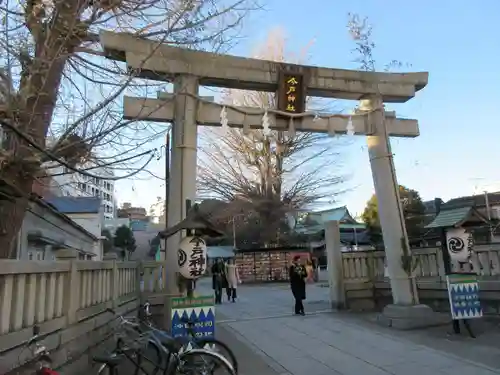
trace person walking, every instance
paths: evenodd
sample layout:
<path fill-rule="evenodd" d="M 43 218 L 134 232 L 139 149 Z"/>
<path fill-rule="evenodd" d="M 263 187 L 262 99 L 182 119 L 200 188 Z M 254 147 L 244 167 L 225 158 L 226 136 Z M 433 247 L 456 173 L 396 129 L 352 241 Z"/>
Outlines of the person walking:
<path fill-rule="evenodd" d="M 318 282 L 319 280 L 319 272 L 318 259 L 315 257 L 312 258 L 313 276 L 313 280 L 314 282 Z"/>
<path fill-rule="evenodd" d="M 222 291 L 224 282 L 225 272 L 225 266 L 222 258 L 219 258 L 212 266 L 211 270 L 212 274 L 212 285 L 215 295 L 215 304 L 222 304 Z"/>
<path fill-rule="evenodd" d="M 313 276 L 314 278 L 313 271 L 313 264 L 311 258 L 308 258 L 306 261 L 305 267 L 307 276 L 306 280 L 309 284 L 310 283 L 314 282 Z"/>
<path fill-rule="evenodd" d="M 304 266 L 300 262 L 300 256 L 294 256 L 292 263 L 289 269 L 289 274 L 292 293 L 294 297 L 295 301 L 295 306 L 294 310 L 296 315 L 305 315 L 304 307 L 303 302 L 306 298 L 306 284 L 307 272 Z"/>
<path fill-rule="evenodd" d="M 227 292 L 228 300 L 230 300 L 234 303 L 237 297 L 236 289 L 238 284 L 240 283 L 240 279 L 238 269 L 236 264 L 234 258 L 231 258 L 226 265 Z"/>

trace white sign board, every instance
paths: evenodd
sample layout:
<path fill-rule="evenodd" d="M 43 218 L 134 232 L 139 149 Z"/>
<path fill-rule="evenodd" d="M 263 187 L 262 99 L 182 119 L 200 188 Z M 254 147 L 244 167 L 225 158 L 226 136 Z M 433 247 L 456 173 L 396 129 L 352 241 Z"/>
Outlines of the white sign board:
<path fill-rule="evenodd" d="M 472 234 L 467 232 L 464 228 L 451 228 L 446 231 L 447 248 L 450 255 L 451 259 L 460 262 L 468 262 L 472 253 L 474 244 Z"/>
<path fill-rule="evenodd" d="M 179 271 L 182 276 L 188 279 L 196 279 L 204 275 L 207 268 L 207 248 L 206 243 L 201 237 L 185 237 L 180 242 L 178 250 L 178 261 Z"/>

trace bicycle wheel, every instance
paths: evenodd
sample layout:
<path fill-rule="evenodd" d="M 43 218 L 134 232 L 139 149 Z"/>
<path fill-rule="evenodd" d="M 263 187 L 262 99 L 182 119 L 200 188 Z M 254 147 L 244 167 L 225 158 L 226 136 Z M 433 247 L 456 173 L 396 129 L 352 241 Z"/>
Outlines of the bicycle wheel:
<path fill-rule="evenodd" d="M 177 356 L 175 362 L 172 362 L 174 366 L 169 366 L 167 373 L 167 375 L 181 374 L 184 375 L 197 375 L 201 374 L 220 375 L 236 375 L 236 372 L 229 360 L 220 354 L 206 349 L 193 349 Z"/>
<path fill-rule="evenodd" d="M 208 337 L 197 339 L 195 341 L 199 348 L 211 350 L 215 352 L 224 356 L 230 362 L 234 369 L 237 374 L 238 372 L 238 363 L 236 357 L 230 348 L 224 342 Z"/>
<path fill-rule="evenodd" d="M 149 341 L 146 348 L 139 349 L 135 351 L 135 355 L 137 363 L 134 375 L 154 375 L 158 374 L 162 367 L 163 359 L 161 350 L 155 342 Z"/>

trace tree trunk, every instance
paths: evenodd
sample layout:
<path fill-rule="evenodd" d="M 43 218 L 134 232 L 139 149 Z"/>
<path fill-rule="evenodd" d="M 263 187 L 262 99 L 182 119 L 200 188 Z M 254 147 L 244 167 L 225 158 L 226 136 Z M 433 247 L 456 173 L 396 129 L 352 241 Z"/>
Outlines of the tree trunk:
<path fill-rule="evenodd" d="M 5 200 L 0 200 L 0 259 L 11 258 L 16 258 L 17 252 L 14 247 L 18 233 L 21 228 L 29 202 L 25 197 L 28 196 L 23 194 L 30 193 L 33 180 L 32 178 L 27 177 L 15 185 L 24 196 L 24 197 L 16 199 L 12 202 Z M 17 178 L 17 176 L 3 175 L 7 181 L 14 179 L 12 177 Z"/>
<path fill-rule="evenodd" d="M 74 40 L 66 35 L 68 22 L 77 15 L 74 8 L 78 6 L 78 2 L 63 3 L 57 22 L 44 32 L 36 35 L 34 57 L 26 62 L 22 67 L 19 94 L 20 100 L 14 101 L 10 112 L 17 114 L 16 118 L 7 119 L 41 148 L 45 148 L 46 135 L 51 123 L 65 66 L 75 47 Z M 34 176 L 40 171 L 40 163 L 35 160 L 41 160 L 39 151 L 30 145 L 23 139 L 13 132 L 9 132 L 4 150 L 13 155 L 0 170 L 0 177 L 16 187 L 22 197 L 17 199 L 13 202 L 0 201 L 0 258 L 10 258 L 14 256 L 13 246 L 22 224 L 32 191 Z"/>

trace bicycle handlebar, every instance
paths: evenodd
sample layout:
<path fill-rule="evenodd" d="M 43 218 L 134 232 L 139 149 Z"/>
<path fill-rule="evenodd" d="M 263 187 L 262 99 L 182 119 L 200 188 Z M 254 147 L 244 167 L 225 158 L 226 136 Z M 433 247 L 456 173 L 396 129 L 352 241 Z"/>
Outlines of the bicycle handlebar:
<path fill-rule="evenodd" d="M 104 311 L 111 313 L 119 318 L 120 320 L 123 324 L 127 324 L 135 327 L 139 327 L 139 323 L 134 322 L 128 319 L 117 313 L 114 309 L 110 308 L 106 308 L 106 310 Z"/>
<path fill-rule="evenodd" d="M 26 347 L 30 347 L 33 345 L 35 347 L 30 349 L 35 361 L 43 360 L 48 363 L 52 363 L 52 360 L 49 355 L 47 348 L 43 345 L 38 344 L 38 342 L 48 335 L 46 334 L 40 334 L 40 327 L 34 324 L 33 329 L 33 333 L 32 337 L 28 339 L 26 343 Z"/>
<path fill-rule="evenodd" d="M 27 342 L 26 346 L 30 346 L 35 343 L 42 338 L 42 335 L 40 335 L 40 327 L 36 325 L 34 325 L 33 328 L 32 333 L 33 331 L 32 337 L 29 338 Z"/>

